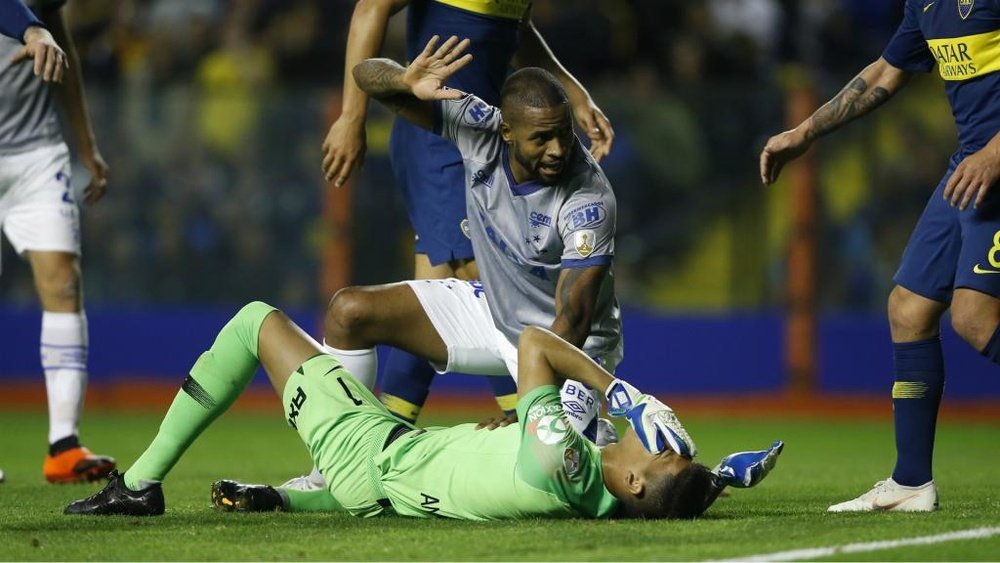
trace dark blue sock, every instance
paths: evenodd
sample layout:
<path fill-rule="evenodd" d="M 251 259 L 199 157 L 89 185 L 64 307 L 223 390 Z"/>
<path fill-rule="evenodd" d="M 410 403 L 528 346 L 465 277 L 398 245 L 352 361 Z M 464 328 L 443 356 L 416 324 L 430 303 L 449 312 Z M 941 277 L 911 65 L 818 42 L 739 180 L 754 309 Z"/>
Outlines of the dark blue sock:
<path fill-rule="evenodd" d="M 991 338 L 983 350 L 980 351 L 981 354 L 995 363 L 1000 364 L 1000 326 L 998 326 Z"/>
<path fill-rule="evenodd" d="M 398 417 L 411 422 L 416 420 L 425 402 L 432 382 L 436 373 L 428 361 L 399 349 L 391 348 L 384 364 L 381 383 L 381 400 L 388 410 Z"/>
<path fill-rule="evenodd" d="M 517 385 L 513 378 L 508 376 L 491 376 L 486 378 L 489 382 L 497 402 L 504 414 L 510 416 L 516 412 L 517 398 Z"/>
<path fill-rule="evenodd" d="M 937 413 L 943 391 L 945 375 L 940 336 L 927 340 L 904 343 L 894 343 L 895 382 L 892 390 L 894 412 L 897 461 L 892 477 L 897 483 L 907 486 L 923 485 L 932 479 L 932 461 Z"/>

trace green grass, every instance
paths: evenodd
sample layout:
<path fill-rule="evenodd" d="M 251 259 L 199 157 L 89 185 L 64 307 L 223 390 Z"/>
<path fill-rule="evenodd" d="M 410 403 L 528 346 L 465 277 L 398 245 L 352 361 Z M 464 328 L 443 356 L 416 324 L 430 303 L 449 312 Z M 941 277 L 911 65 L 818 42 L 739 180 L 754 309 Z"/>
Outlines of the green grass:
<path fill-rule="evenodd" d="M 209 509 L 209 485 L 223 477 L 274 483 L 307 470 L 310 464 L 303 447 L 276 411 L 272 416 L 235 413 L 224 417 L 205 433 L 171 473 L 165 485 L 167 514 L 159 518 L 70 517 L 60 514 L 66 503 L 96 491 L 100 485 L 51 486 L 43 483 L 40 472 L 47 422 L 41 413 L 0 413 L 0 466 L 7 472 L 7 482 L 0 486 L 0 560 L 303 560 L 691 560 L 729 558 L 781 551 L 919 536 L 1000 524 L 1000 498 L 995 485 L 1000 462 L 1000 424 L 943 424 L 938 431 L 936 474 L 943 509 L 934 514 L 825 514 L 827 505 L 859 494 L 891 470 L 893 460 L 891 423 L 766 418 L 730 420 L 691 418 L 686 424 L 701 448 L 700 460 L 709 465 L 734 449 L 765 447 L 776 437 L 788 444 L 775 472 L 758 489 L 734 491 L 730 497 L 720 499 L 704 518 L 691 522 L 581 521 L 525 521 L 484 523 L 396 518 L 358 519 L 338 514 L 228 514 Z M 85 417 L 84 438 L 93 451 L 115 455 L 125 467 L 138 456 L 157 428 L 160 416 L 91 412 Z M 995 560 L 1000 552 L 1000 537 L 839 556 L 851 560 Z"/>

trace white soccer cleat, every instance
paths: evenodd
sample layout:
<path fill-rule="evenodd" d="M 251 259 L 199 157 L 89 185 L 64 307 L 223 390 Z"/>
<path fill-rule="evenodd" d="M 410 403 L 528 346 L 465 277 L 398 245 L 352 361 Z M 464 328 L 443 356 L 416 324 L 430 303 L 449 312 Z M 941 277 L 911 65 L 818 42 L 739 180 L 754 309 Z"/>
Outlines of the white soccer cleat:
<path fill-rule="evenodd" d="M 938 509 L 938 494 L 933 480 L 919 487 L 911 487 L 898 484 L 891 477 L 885 480 L 877 482 L 871 490 L 852 500 L 830 506 L 827 512 L 860 512 L 883 511 L 919 512 L 930 512 Z"/>
<path fill-rule="evenodd" d="M 279 488 L 308 492 L 327 489 L 327 485 L 325 480 L 316 467 L 314 467 L 310 474 L 292 478 L 282 484 Z"/>

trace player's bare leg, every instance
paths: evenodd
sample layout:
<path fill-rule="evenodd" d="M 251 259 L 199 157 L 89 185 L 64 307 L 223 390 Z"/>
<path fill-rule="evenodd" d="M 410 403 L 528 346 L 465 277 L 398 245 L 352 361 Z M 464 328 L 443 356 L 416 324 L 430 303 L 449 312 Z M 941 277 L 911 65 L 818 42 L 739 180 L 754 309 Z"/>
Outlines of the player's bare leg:
<path fill-rule="evenodd" d="M 895 382 L 892 391 L 894 412 L 897 461 L 891 477 L 878 483 L 869 491 L 854 499 L 831 506 L 829 510 L 835 512 L 888 510 L 921 512 L 935 510 L 938 505 L 938 495 L 932 479 L 931 466 L 937 412 L 944 386 L 944 365 L 940 342 L 940 318 L 949 305 L 922 296 L 898 285 L 889 296 L 888 311 L 894 350 Z"/>
<path fill-rule="evenodd" d="M 377 344 L 385 344 L 397 347 L 436 363 L 447 363 L 447 349 L 444 342 L 437 332 L 412 289 L 405 282 L 385 285 L 365 287 L 351 287 L 340 290 L 330 302 L 325 319 L 325 339 L 328 346 L 341 350 L 350 351 L 373 348 Z"/>
<path fill-rule="evenodd" d="M 1000 325 L 1000 299 L 973 289 L 959 288 L 954 291 L 951 307 L 951 320 L 953 328 L 967 343 L 987 357 L 996 361 L 990 354 L 989 348 Z"/>
<path fill-rule="evenodd" d="M 41 344 L 42 365 L 45 372 L 49 411 L 49 453 L 44 460 L 43 473 L 48 482 L 63 483 L 97 480 L 106 477 L 116 466 L 113 458 L 95 455 L 79 444 L 78 425 L 84 399 L 87 377 L 86 364 L 88 345 L 86 318 L 82 311 L 81 277 L 78 256 L 70 252 L 27 251 L 27 258 L 32 269 L 36 290 L 43 309 Z"/>

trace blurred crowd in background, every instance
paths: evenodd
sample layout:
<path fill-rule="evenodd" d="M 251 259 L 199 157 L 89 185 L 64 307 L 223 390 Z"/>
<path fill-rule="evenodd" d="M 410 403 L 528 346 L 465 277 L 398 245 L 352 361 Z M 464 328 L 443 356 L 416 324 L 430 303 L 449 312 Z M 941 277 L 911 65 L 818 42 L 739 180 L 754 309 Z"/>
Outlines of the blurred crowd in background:
<path fill-rule="evenodd" d="M 322 180 L 320 148 L 339 96 L 346 36 L 354 2 L 342 0 L 70 0 L 66 8 L 80 54 L 99 145 L 111 168 L 108 197 L 85 211 L 83 255 L 87 305 L 239 303 L 260 298 L 289 307 L 315 308 L 325 301 L 317 287 L 319 251 L 328 235 L 319 212 L 329 186 Z M 785 128 L 786 99 L 792 89 L 809 83 L 825 101 L 865 65 L 877 58 L 901 17 L 903 0 L 536 0 L 533 19 L 561 61 L 583 82 L 614 124 L 617 142 L 604 167 L 618 194 L 618 246 L 615 268 L 620 299 L 629 304 L 665 310 L 724 310 L 778 307 L 783 303 L 788 223 L 788 185 L 762 189 L 757 175 L 757 155 L 767 136 Z M 821 208 L 819 295 L 823 307 L 880 311 L 910 229 L 942 173 L 956 142 L 952 120 L 938 80 L 921 77 L 878 114 L 820 143 L 818 153 Z M 383 283 L 412 275 L 412 234 L 388 169 L 387 144 L 391 117 L 373 105 L 365 170 L 353 180 L 353 283 Z M 31 275 L 4 244 L 0 293 L 6 303 L 32 302 Z M 404 15 L 394 18 L 384 55 L 403 60 Z"/>

